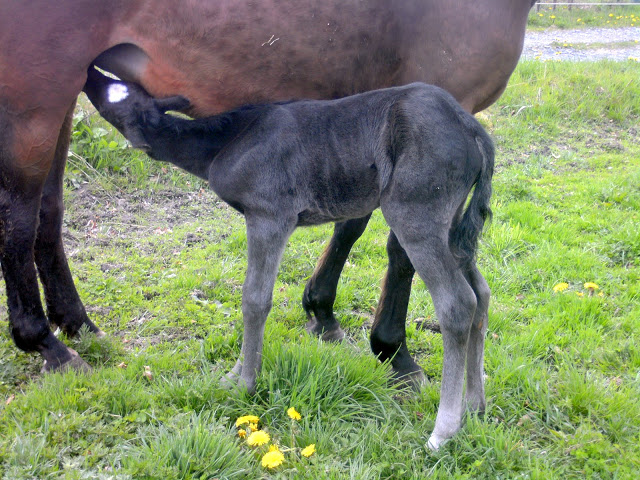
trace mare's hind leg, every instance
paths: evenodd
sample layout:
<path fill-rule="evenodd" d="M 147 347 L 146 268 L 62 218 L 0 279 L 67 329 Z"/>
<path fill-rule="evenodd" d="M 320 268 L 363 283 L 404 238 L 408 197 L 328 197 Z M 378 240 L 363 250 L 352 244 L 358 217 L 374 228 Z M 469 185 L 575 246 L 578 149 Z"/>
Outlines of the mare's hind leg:
<path fill-rule="evenodd" d="M 248 253 L 248 266 L 242 294 L 242 309 L 244 329 L 241 355 L 231 372 L 226 376 L 226 383 L 236 382 L 242 387 L 246 387 L 250 394 L 255 391 L 257 376 L 261 369 L 264 332 L 267 317 L 272 305 L 273 290 L 281 258 L 288 239 L 295 227 L 297 218 L 275 220 L 271 218 L 258 217 L 246 214 Z"/>
<path fill-rule="evenodd" d="M 467 276 L 468 280 L 476 295 L 477 301 L 477 307 L 470 331 L 467 355 L 467 377 L 466 400 L 467 407 L 470 411 L 479 412 L 484 412 L 486 404 L 484 389 L 484 346 L 486 333 L 488 326 L 488 311 L 490 296 L 490 290 L 488 284 L 475 265 L 470 268 Z"/>
<path fill-rule="evenodd" d="M 309 320 L 306 326 L 308 332 L 319 336 L 326 341 L 338 341 L 343 339 L 345 334 L 335 317 L 333 310 L 339 278 L 350 251 L 353 245 L 363 233 L 370 218 L 370 214 L 364 217 L 336 223 L 332 237 L 321 257 L 312 276 L 306 285 L 302 301 Z"/>
<path fill-rule="evenodd" d="M 387 244 L 387 250 L 389 265 L 383 284 L 382 291 L 370 337 L 372 351 L 383 361 L 390 359 L 394 375 L 398 381 L 409 383 L 417 389 L 424 383 L 425 377 L 421 367 L 414 361 L 409 352 L 406 343 L 406 333 L 405 326 L 407 311 L 411 290 L 411 283 L 415 270 L 393 231 L 390 231 Z"/>
<path fill-rule="evenodd" d="M 69 336 L 74 336 L 82 325 L 87 325 L 90 331 L 103 335 L 102 331 L 91 322 L 87 315 L 74 285 L 65 254 L 61 234 L 63 211 L 63 176 L 70 139 L 74 101 L 65 117 L 58 140 L 51 169 L 45 182 L 40 203 L 39 222 L 35 246 L 35 260 L 44 290 L 47 307 L 47 312 L 50 323 L 59 327 Z"/>
<path fill-rule="evenodd" d="M 35 112 L 22 123 L 24 117 L 0 111 L 0 261 L 6 285 L 10 332 L 14 341 L 19 348 L 28 352 L 38 351 L 45 359 L 44 370 L 52 370 L 69 367 L 85 370 L 89 366 L 72 350 L 67 347 L 53 335 L 41 304 L 34 258 L 34 245 L 42 190 L 53 156 L 55 140 L 60 124 L 50 117 L 39 116 Z"/>

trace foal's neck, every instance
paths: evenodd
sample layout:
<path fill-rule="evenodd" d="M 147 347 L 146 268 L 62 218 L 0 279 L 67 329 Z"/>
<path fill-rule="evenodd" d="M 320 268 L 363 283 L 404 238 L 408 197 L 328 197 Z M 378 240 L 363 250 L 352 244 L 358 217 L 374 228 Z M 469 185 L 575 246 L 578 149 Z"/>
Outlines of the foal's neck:
<path fill-rule="evenodd" d="M 154 159 L 171 163 L 203 179 L 208 179 L 209 166 L 219 152 L 249 128 L 254 121 L 268 109 L 269 105 L 244 107 L 215 116 L 199 119 L 187 119 L 168 114 L 162 115 L 158 123 L 150 124 L 146 123 L 142 125 L 145 139 L 151 148 L 147 153 Z"/>

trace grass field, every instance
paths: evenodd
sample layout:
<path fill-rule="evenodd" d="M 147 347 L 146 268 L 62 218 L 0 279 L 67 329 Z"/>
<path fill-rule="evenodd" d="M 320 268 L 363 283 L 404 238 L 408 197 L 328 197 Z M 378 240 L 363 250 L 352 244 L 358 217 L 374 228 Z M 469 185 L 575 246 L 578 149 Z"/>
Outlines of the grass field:
<path fill-rule="evenodd" d="M 528 28 L 532 30 L 544 30 L 549 28 L 570 29 L 578 28 L 599 27 L 615 28 L 622 27 L 640 27 L 640 5 L 623 5 L 619 6 L 597 5 L 601 3 L 616 3 L 614 2 L 603 2 L 599 0 L 581 0 L 575 3 L 593 3 L 593 6 L 579 6 L 557 5 L 554 9 L 554 5 L 540 5 L 532 9 L 529 15 Z M 632 3 L 626 1 L 622 3 Z"/>
<path fill-rule="evenodd" d="M 531 478 L 535 479 L 636 478 L 640 467 L 640 93 L 638 62 L 566 63 L 521 62 L 500 102 L 478 116 L 495 139 L 498 152 L 492 222 L 482 241 L 479 264 L 493 291 L 486 355 L 488 411 L 483 418 L 469 417 L 463 430 L 437 454 L 424 448 L 438 405 L 442 352 L 441 336 L 419 327 L 435 315 L 423 282 L 415 280 L 407 325 L 410 348 L 432 380 L 417 397 L 396 389 L 387 382 L 388 368 L 370 356 L 367 337 L 385 265 L 386 226 L 378 212 L 354 249 L 340 283 L 335 312 L 349 334 L 343 345 L 323 344 L 303 333 L 304 314 L 300 302 L 304 286 L 331 232 L 330 226 L 297 230 L 285 254 L 267 327 L 264 367 L 255 397 L 223 390 L 218 380 L 238 355 L 241 332 L 240 302 L 246 243 L 242 218 L 218 200 L 201 181 L 135 153 L 82 103 L 76 116 L 73 151 L 66 177 L 65 243 L 78 287 L 92 318 L 110 335 L 98 342 L 88 334 L 69 342 L 95 367 L 91 374 L 40 375 L 41 359 L 17 351 L 7 333 L 5 299 L 0 297 L 4 327 L 0 328 L 0 479 L 150 479 L 251 478 L 312 479 Z M 253 413 L 286 455 L 283 464 L 271 470 L 260 465 L 267 446 L 250 447 L 238 437 L 235 419 Z M 316 445 L 316 454 L 302 457 L 300 447 Z M 285 411 L 294 406 L 303 417 L 292 421 Z M 563 281 L 567 289 L 553 291 Z"/>

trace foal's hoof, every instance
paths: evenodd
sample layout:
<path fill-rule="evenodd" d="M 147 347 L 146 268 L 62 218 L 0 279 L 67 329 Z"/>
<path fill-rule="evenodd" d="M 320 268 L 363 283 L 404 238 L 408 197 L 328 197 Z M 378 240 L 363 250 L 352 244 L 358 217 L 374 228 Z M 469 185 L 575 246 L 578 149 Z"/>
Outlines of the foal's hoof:
<path fill-rule="evenodd" d="M 345 333 L 343 329 L 338 325 L 334 328 L 326 330 L 324 328 L 315 318 L 313 318 L 306 323 L 305 329 L 308 333 L 319 337 L 322 341 L 329 342 L 338 342 L 342 341 L 345 337 Z"/>
<path fill-rule="evenodd" d="M 240 376 L 235 373 L 235 372 L 231 371 L 226 374 L 220 379 L 220 385 L 223 389 L 227 390 L 231 390 L 238 387 L 238 383 Z"/>
<path fill-rule="evenodd" d="M 225 376 L 221 378 L 220 383 L 221 387 L 226 390 L 245 391 L 250 395 L 253 395 L 256 391 L 256 381 L 249 382 L 237 375 L 232 372 L 228 372 Z"/>
<path fill-rule="evenodd" d="M 441 438 L 437 436 L 434 434 L 432 434 L 429 439 L 427 443 L 428 448 L 434 452 L 436 452 L 450 439 L 446 438 Z"/>
<path fill-rule="evenodd" d="M 69 359 L 61 362 L 50 362 L 45 360 L 41 371 L 44 373 L 51 372 L 65 372 L 71 370 L 81 373 L 86 373 L 92 370 L 91 366 L 82 359 L 74 349 L 68 349 L 71 355 Z"/>

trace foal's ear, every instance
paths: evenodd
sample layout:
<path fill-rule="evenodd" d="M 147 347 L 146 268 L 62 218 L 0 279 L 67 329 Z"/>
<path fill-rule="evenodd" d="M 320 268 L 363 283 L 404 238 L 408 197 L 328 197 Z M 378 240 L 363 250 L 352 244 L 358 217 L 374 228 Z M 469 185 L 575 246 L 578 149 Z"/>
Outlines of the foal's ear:
<path fill-rule="evenodd" d="M 165 113 L 170 110 L 176 111 L 180 111 L 186 109 L 191 105 L 188 99 L 184 98 L 186 97 L 179 96 L 170 97 L 161 99 L 155 99 L 156 105 L 163 113 Z"/>

